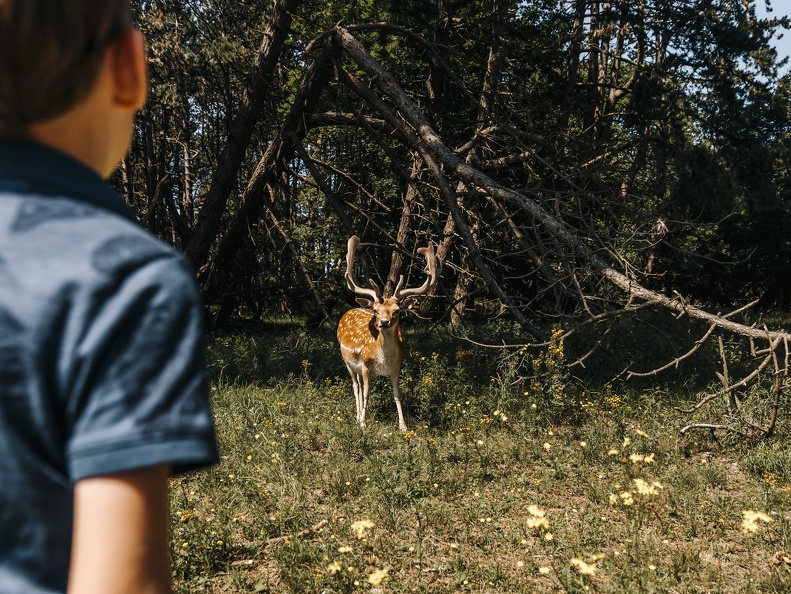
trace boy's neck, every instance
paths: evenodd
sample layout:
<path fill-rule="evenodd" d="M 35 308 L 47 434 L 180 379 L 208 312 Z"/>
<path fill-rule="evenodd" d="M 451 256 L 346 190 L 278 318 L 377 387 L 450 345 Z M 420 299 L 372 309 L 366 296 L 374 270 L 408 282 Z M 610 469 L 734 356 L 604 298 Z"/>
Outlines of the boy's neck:
<path fill-rule="evenodd" d="M 141 108 L 145 102 L 147 87 L 146 77 L 145 46 L 142 34 L 137 30 L 132 29 L 109 46 L 101 63 L 92 89 L 80 102 L 62 114 L 50 120 L 34 124 L 28 128 L 27 133 L 30 139 L 71 156 L 96 172 L 105 179 L 110 177 L 126 153 L 132 138 L 135 111 Z"/>

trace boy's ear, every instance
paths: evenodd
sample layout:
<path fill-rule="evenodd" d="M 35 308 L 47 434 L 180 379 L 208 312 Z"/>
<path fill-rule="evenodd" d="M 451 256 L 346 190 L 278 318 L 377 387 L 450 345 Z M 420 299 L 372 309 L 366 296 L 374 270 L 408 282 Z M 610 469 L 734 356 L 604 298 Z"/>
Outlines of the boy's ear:
<path fill-rule="evenodd" d="M 142 33 L 136 29 L 131 29 L 110 47 L 114 89 L 114 101 L 117 106 L 133 110 L 138 110 L 144 106 L 148 91 L 145 41 Z"/>

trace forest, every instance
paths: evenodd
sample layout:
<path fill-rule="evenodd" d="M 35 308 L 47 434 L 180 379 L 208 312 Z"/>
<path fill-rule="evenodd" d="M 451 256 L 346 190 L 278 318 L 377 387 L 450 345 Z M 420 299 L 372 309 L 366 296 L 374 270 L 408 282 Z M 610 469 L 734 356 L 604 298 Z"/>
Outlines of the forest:
<path fill-rule="evenodd" d="M 788 592 L 791 587 L 791 455 L 788 446 L 791 279 L 791 70 L 771 42 L 791 28 L 791 18 L 774 18 L 770 0 L 133 0 L 136 21 L 148 40 L 150 90 L 128 155 L 112 180 L 144 227 L 185 254 L 195 271 L 206 309 L 211 397 L 222 459 L 217 466 L 170 479 L 171 556 L 175 592 L 357 592 L 476 593 Z M 354 304 L 346 267 L 363 290 L 372 281 L 386 294 L 429 287 L 402 322 L 409 350 L 401 374 L 406 427 L 383 379 L 372 388 L 367 427 L 361 428 L 335 335 L 340 316 Z"/>
<path fill-rule="evenodd" d="M 779 394 L 787 376 L 789 335 L 781 326 L 791 303 L 791 76 L 769 41 L 791 25 L 786 17 L 758 19 L 754 2 L 738 0 L 491 0 L 352 0 L 319 3 L 302 0 L 175 0 L 134 2 L 136 18 L 148 41 L 151 85 L 148 103 L 138 120 L 132 149 L 113 180 L 147 229 L 185 253 L 196 271 L 211 329 L 254 328 L 273 316 L 302 316 L 308 328 L 330 328 L 353 301 L 343 282 L 346 239 L 361 236 L 360 278 L 373 280 L 389 294 L 402 274 L 413 284 L 422 283 L 422 261 L 416 250 L 431 241 L 444 265 L 440 282 L 418 305 L 417 316 L 448 324 L 464 337 L 475 320 L 509 320 L 515 329 L 509 343 L 546 346 L 560 327 L 572 370 L 605 370 L 614 378 L 651 377 L 699 358 L 721 378 L 724 393 L 732 394 L 762 368 L 774 369 Z M 731 358 L 743 376 L 727 378 Z M 670 345 L 660 360 L 652 346 L 659 343 Z"/>

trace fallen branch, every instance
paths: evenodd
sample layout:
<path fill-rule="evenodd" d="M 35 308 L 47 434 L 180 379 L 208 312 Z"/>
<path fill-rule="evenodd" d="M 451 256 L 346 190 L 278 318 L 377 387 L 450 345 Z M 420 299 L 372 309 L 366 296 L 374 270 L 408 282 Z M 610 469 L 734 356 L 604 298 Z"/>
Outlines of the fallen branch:
<path fill-rule="evenodd" d="M 249 545 L 251 547 L 262 546 L 265 548 L 277 544 L 298 538 L 301 538 L 313 533 L 319 532 L 329 522 L 326 520 L 322 520 L 310 528 L 307 528 L 295 534 L 286 535 L 270 538 L 266 541 L 262 543 L 258 542 L 254 542 Z M 236 567 L 241 566 L 253 566 L 257 561 L 253 559 L 244 559 L 231 562 L 231 565 Z"/>
<path fill-rule="evenodd" d="M 705 343 L 716 328 L 716 326 L 712 324 L 704 335 L 693 344 L 695 345 L 684 354 L 676 358 L 665 365 L 648 372 L 635 372 L 631 371 L 627 373 L 627 381 L 633 377 L 643 377 L 654 376 L 672 367 L 677 368 L 682 361 L 688 358 L 698 350 Z"/>
<path fill-rule="evenodd" d="M 436 160 L 445 176 L 455 175 L 471 186 L 479 188 L 495 199 L 523 209 L 547 230 L 566 248 L 568 256 L 588 263 L 592 269 L 626 294 L 681 316 L 705 322 L 732 333 L 748 337 L 774 340 L 791 338 L 791 334 L 778 331 L 771 332 L 729 320 L 727 316 L 716 315 L 690 304 L 677 297 L 672 298 L 648 289 L 626 274 L 615 269 L 598 253 L 535 200 L 518 191 L 505 187 L 472 166 L 446 146 L 420 109 L 398 83 L 394 76 L 379 64 L 347 29 L 337 26 L 331 33 L 332 39 L 371 77 L 371 83 L 375 85 L 396 104 L 398 114 L 403 118 L 420 142 L 410 147 Z M 392 122 L 404 132 L 403 124 Z"/>
<path fill-rule="evenodd" d="M 595 318 L 597 313 L 588 308 L 584 291 L 571 267 L 575 265 L 589 273 L 607 281 L 623 293 L 622 311 L 643 305 L 667 312 L 679 319 L 683 317 L 708 325 L 705 333 L 687 352 L 653 371 L 639 372 L 624 370 L 626 378 L 651 376 L 678 365 L 697 351 L 719 330 L 749 338 L 754 349 L 753 340 L 767 340 L 767 356 L 754 371 L 732 385 L 723 345 L 721 349 L 724 373 L 718 374 L 724 388 L 705 398 L 688 412 L 692 412 L 718 396 L 727 396 L 740 416 L 738 422 L 767 435 L 774 429 L 780 398 L 788 366 L 788 343 L 791 333 L 760 328 L 733 320 L 734 316 L 753 306 L 753 302 L 724 315 L 710 312 L 691 303 L 680 294 L 666 295 L 643 286 L 631 264 L 612 250 L 593 232 L 587 236 L 563 220 L 559 211 L 553 212 L 536 197 L 502 185 L 475 167 L 468 159 L 448 147 L 420 108 L 390 72 L 386 70 L 346 28 L 337 26 L 327 34 L 331 45 L 349 56 L 369 77 L 367 84 L 338 67 L 339 80 L 366 101 L 390 127 L 398 131 L 410 150 L 416 151 L 427 168 L 439 193 L 444 199 L 457 232 L 463 240 L 472 262 L 488 288 L 521 326 L 541 342 L 547 342 L 547 337 L 526 318 L 521 307 L 503 291 L 481 254 L 458 202 L 459 195 L 451 181 L 471 196 L 479 195 L 525 214 L 534 230 L 535 241 L 553 256 L 553 262 L 567 268 L 566 280 L 571 279 L 575 291 L 567 287 L 580 300 L 588 316 Z M 775 367 L 774 399 L 769 427 L 762 427 L 746 418 L 735 395 L 736 390 L 756 380 L 771 360 Z M 747 435 L 742 429 L 723 424 L 695 423 L 681 429 L 681 436 L 693 429 L 725 430 Z M 786 346 L 785 365 L 780 365 L 776 352 L 781 342 Z M 551 237 L 551 246 L 540 235 Z"/>
<path fill-rule="evenodd" d="M 733 427 L 722 425 L 703 423 L 695 423 L 686 426 L 679 431 L 679 435 L 683 436 L 692 429 L 708 429 L 713 431 L 716 430 L 726 430 L 740 434 L 746 437 L 750 437 L 750 435 Z"/>
<path fill-rule="evenodd" d="M 307 528 L 295 534 L 269 538 L 263 546 L 269 546 L 296 538 L 300 538 L 321 530 L 328 522 L 327 520 L 322 520 L 310 528 Z"/>

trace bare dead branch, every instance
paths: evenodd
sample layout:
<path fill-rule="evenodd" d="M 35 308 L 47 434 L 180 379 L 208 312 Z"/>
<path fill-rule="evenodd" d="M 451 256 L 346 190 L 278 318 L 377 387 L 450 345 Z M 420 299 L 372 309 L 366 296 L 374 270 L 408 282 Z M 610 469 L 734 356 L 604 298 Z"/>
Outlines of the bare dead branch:
<path fill-rule="evenodd" d="M 679 435 L 683 436 L 691 430 L 696 429 L 724 430 L 742 435 L 746 437 L 753 437 L 749 434 L 730 426 L 724 425 L 701 423 L 694 423 L 684 427 L 679 431 Z"/>
<path fill-rule="evenodd" d="M 775 367 L 775 375 L 774 396 L 769 423 L 765 430 L 765 434 L 768 438 L 772 434 L 776 425 L 779 409 L 781 392 L 783 387 L 785 387 L 788 374 L 788 368 L 786 364 L 781 371 L 776 357 L 776 353 L 773 353 L 773 359 Z M 788 353 L 788 345 L 786 340 L 785 346 Z"/>
<path fill-rule="evenodd" d="M 478 170 L 447 148 L 420 110 L 403 90 L 392 75 L 378 64 L 354 37 L 344 27 L 335 27 L 333 37 L 344 50 L 371 78 L 372 82 L 398 106 L 398 113 L 407 121 L 419 140 L 416 147 L 428 162 L 429 158 L 444 168 L 434 167 L 437 174 L 455 174 L 472 186 L 480 188 L 495 198 L 526 210 L 566 248 L 569 256 L 586 262 L 600 275 L 625 293 L 681 316 L 706 322 L 733 333 L 758 338 L 766 337 L 761 330 L 735 322 L 692 305 L 645 288 L 633 278 L 615 269 L 586 243 L 535 200 L 515 190 L 502 186 Z M 771 339 L 791 337 L 787 332 L 770 332 Z"/>
<path fill-rule="evenodd" d="M 648 372 L 628 372 L 626 379 L 628 380 L 634 377 L 644 377 L 655 376 L 664 371 L 671 368 L 678 368 L 678 366 L 683 360 L 687 359 L 703 346 L 717 327 L 713 323 L 703 336 L 694 343 L 694 346 L 681 356 L 676 358 L 665 365 Z"/>
<path fill-rule="evenodd" d="M 311 534 L 320 532 L 329 522 L 325 519 L 310 527 L 294 534 L 280 536 L 267 539 L 264 543 L 256 542 L 250 544 L 249 546 L 255 546 L 257 545 L 266 547 L 278 544 L 298 538 L 302 538 Z M 255 560 L 251 559 L 244 559 L 231 562 L 231 566 L 250 566 L 255 564 Z"/>

